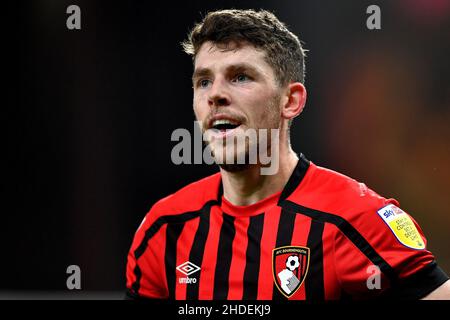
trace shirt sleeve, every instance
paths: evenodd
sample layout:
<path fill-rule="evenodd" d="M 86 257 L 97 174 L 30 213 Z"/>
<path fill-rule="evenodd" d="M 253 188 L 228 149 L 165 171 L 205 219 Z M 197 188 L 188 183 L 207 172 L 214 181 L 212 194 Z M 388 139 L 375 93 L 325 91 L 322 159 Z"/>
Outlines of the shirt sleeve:
<path fill-rule="evenodd" d="M 149 212 L 136 232 L 130 249 L 128 253 L 126 272 L 126 284 L 127 288 L 126 299 L 139 299 L 143 298 L 156 299 L 164 299 L 168 297 L 168 292 L 164 274 L 164 267 L 165 233 L 166 225 L 161 224 L 158 220 L 152 217 L 152 211 Z"/>
<path fill-rule="evenodd" d="M 384 201 L 379 208 L 366 211 L 352 217 L 337 229 L 334 250 L 337 276 L 345 295 L 357 299 L 395 297 L 402 299 L 419 299 L 431 292 L 445 282 L 449 278 L 438 266 L 433 255 L 426 247 L 427 241 L 420 227 L 412 217 L 398 207 L 398 202 L 391 199 Z"/>

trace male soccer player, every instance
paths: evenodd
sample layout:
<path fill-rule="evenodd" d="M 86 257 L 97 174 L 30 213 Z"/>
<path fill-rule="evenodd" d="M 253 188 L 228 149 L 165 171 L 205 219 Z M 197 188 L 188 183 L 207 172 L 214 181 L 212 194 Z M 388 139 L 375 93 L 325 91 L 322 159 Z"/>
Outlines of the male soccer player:
<path fill-rule="evenodd" d="M 209 13 L 202 22 L 194 27 L 183 47 L 193 58 L 194 111 L 215 158 L 233 151 L 231 160 L 219 161 L 220 172 L 196 182 L 159 201 L 153 206 L 136 232 L 128 257 L 127 272 L 128 297 L 135 298 L 204 299 L 286 299 L 309 300 L 390 298 L 413 299 L 450 299 L 450 283 L 447 276 L 437 265 L 431 252 L 426 249 L 426 240 L 418 224 L 400 208 L 397 200 L 384 198 L 351 178 L 314 164 L 302 154 L 298 155 L 290 147 L 289 128 L 292 120 L 302 112 L 306 99 L 304 83 L 304 53 L 300 41 L 273 14 L 263 10 L 222 10 Z M 275 173 L 261 174 L 266 166 L 258 156 L 255 163 L 250 161 L 250 150 L 255 147 L 278 155 Z M 265 142 L 235 139 L 254 129 L 259 139 L 268 132 L 260 129 L 276 129 Z M 241 156 L 246 160 L 242 163 L 234 161 Z"/>

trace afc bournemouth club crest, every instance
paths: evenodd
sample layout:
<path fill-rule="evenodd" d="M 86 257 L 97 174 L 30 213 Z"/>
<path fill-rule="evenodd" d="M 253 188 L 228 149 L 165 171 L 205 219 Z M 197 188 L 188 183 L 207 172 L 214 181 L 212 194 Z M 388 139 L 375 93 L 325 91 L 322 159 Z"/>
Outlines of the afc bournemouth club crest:
<path fill-rule="evenodd" d="M 274 281 L 276 286 L 281 293 L 289 299 L 301 286 L 307 274 L 309 265 L 310 253 L 310 249 L 306 247 L 294 246 L 286 246 L 273 249 L 272 260 Z"/>

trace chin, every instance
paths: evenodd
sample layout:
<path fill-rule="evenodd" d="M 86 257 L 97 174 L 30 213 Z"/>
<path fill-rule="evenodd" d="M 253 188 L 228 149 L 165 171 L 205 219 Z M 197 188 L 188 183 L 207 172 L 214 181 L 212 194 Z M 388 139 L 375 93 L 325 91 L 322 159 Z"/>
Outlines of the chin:
<path fill-rule="evenodd" d="M 238 145 L 237 147 L 234 145 L 227 146 L 213 145 L 212 151 L 215 161 L 218 165 L 235 166 L 240 166 L 255 163 L 256 159 L 251 160 L 254 162 L 250 161 L 249 151 L 248 150 L 248 146 L 244 145 Z M 217 152 L 219 150 L 222 152 Z"/>
<path fill-rule="evenodd" d="M 228 172 L 241 172 L 246 170 L 251 166 L 248 164 L 219 164 L 219 167 Z"/>

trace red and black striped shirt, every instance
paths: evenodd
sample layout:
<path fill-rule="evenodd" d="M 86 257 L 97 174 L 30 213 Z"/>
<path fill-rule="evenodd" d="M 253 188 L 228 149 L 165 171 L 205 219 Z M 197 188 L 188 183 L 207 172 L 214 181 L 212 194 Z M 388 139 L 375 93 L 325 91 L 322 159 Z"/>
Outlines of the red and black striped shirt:
<path fill-rule="evenodd" d="M 319 300 L 352 298 L 359 299 L 388 296 L 399 296 L 403 298 L 420 298 L 432 291 L 448 279 L 447 275 L 438 267 L 431 252 L 426 249 L 426 240 L 420 228 L 412 218 L 399 208 L 396 200 L 383 198 L 357 181 L 336 172 L 317 166 L 302 155 L 284 190 L 250 206 L 234 206 L 223 197 L 220 173 L 202 179 L 157 202 L 146 216 L 136 233 L 128 255 L 127 274 L 128 295 L 133 298 L 208 299 L 278 299 Z"/>

